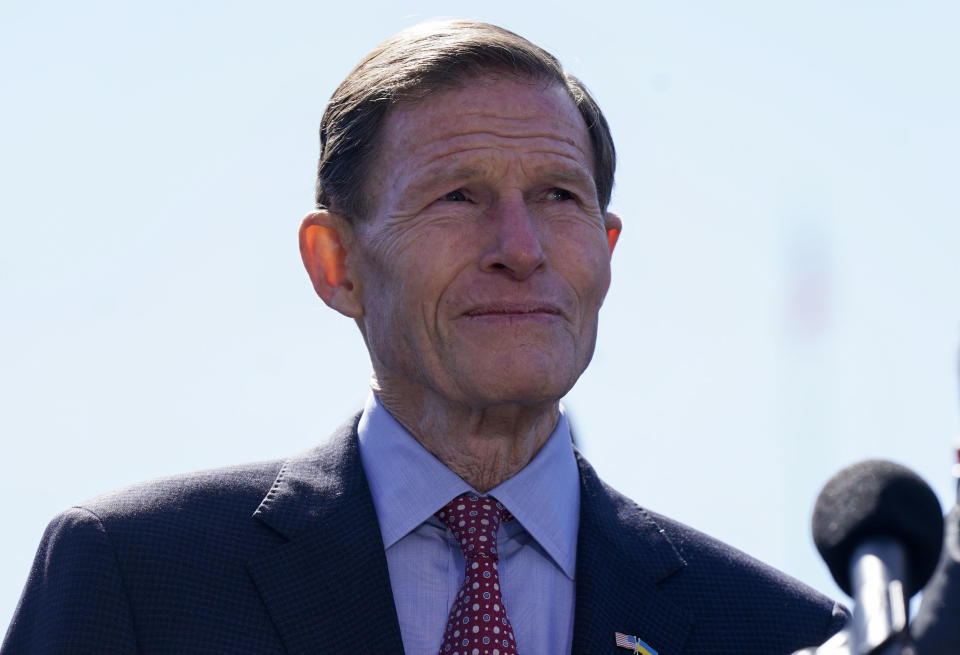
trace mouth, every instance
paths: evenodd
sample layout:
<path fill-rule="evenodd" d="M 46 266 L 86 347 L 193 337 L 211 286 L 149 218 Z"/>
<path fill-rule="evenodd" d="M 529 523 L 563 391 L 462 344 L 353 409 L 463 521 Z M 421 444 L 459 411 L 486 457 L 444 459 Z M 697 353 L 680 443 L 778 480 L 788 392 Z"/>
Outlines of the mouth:
<path fill-rule="evenodd" d="M 534 319 L 548 319 L 562 316 L 561 308 L 549 303 L 492 303 L 471 308 L 462 315 L 467 318 L 500 320 L 507 319 L 513 320 Z"/>

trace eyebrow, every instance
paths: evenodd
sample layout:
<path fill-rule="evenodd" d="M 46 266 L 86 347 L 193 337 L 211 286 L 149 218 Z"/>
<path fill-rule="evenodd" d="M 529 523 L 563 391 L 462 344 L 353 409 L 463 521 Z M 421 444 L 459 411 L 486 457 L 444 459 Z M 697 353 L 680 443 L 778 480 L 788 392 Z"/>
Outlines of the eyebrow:
<path fill-rule="evenodd" d="M 432 174 L 428 171 L 425 178 L 419 181 L 415 181 L 402 192 L 404 196 L 409 194 L 418 195 L 425 192 L 433 187 L 442 187 L 452 184 L 456 181 L 476 176 L 482 173 L 481 168 L 474 166 L 465 166 L 448 169 L 443 168 L 435 174 Z"/>
<path fill-rule="evenodd" d="M 574 185 L 582 184 L 584 185 L 595 186 L 596 183 L 593 177 L 585 170 L 579 167 L 573 168 L 565 168 L 554 169 L 546 171 L 546 177 L 553 182 L 562 183 L 566 183 Z"/>
<path fill-rule="evenodd" d="M 483 175 L 485 169 L 480 166 L 457 166 L 449 169 L 442 166 L 437 166 L 440 170 L 435 173 L 431 173 L 432 165 L 427 165 L 424 179 L 415 181 L 404 189 L 402 193 L 404 197 L 411 196 L 416 197 L 435 188 L 444 188 L 448 186 L 453 186 L 455 182 Z M 540 174 L 552 184 L 563 185 L 570 185 L 576 187 L 586 187 L 592 190 L 596 191 L 596 182 L 591 173 L 579 165 L 559 165 L 552 163 L 543 165 Z"/>

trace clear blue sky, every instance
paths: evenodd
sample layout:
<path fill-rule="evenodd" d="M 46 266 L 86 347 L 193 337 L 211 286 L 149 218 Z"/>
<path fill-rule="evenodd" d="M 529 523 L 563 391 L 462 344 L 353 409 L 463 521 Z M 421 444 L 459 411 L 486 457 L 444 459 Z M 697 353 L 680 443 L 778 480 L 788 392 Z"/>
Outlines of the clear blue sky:
<path fill-rule="evenodd" d="M 567 400 L 583 449 L 604 478 L 643 505 L 691 523 L 840 598 L 809 541 L 809 513 L 822 482 L 842 466 L 867 457 L 888 457 L 913 467 L 951 502 L 951 447 L 958 432 L 957 352 L 960 335 L 960 205 L 958 201 L 960 5 L 949 1 L 749 2 L 518 3 L 376 2 L 359 3 L 11 2 L 0 7 L 0 180 L 3 202 L 0 247 L 0 421 L 6 525 L 0 545 L 0 625 L 11 615 L 45 523 L 57 512 L 92 495 L 145 478 L 231 463 L 287 456 L 323 438 L 365 398 L 370 366 L 356 328 L 316 299 L 298 260 L 295 228 L 311 205 L 318 122 L 328 95 L 361 55 L 385 37 L 419 20 L 450 14 L 487 20 L 515 30 L 552 51 L 593 90 L 611 122 L 621 160 L 612 206 L 625 220 L 594 363 Z"/>

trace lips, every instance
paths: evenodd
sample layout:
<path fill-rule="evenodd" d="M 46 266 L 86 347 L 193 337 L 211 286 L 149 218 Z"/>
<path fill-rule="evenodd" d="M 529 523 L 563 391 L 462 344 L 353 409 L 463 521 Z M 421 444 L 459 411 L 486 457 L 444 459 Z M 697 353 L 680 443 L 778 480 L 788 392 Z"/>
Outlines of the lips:
<path fill-rule="evenodd" d="M 556 304 L 537 302 L 511 303 L 493 302 L 475 306 L 464 312 L 463 316 L 470 318 L 534 318 L 548 316 L 562 316 L 563 312 Z"/>

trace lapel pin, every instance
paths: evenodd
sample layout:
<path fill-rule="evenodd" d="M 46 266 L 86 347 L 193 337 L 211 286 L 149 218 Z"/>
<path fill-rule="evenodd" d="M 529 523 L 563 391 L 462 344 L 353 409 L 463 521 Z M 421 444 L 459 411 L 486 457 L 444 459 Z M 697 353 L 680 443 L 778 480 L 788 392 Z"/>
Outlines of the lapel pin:
<path fill-rule="evenodd" d="M 638 637 L 617 632 L 615 634 L 616 646 L 622 648 L 629 649 L 634 653 L 641 655 L 658 655 L 657 651 L 641 640 Z"/>

